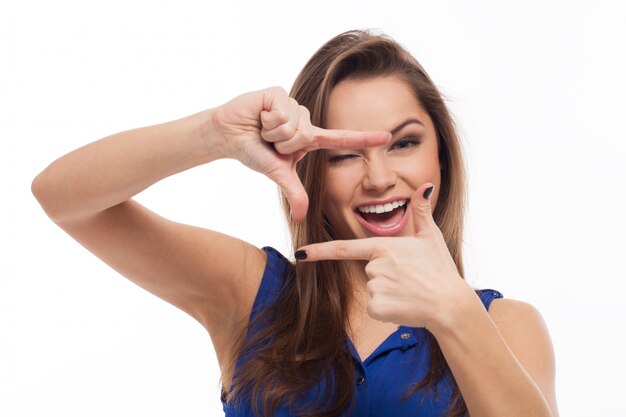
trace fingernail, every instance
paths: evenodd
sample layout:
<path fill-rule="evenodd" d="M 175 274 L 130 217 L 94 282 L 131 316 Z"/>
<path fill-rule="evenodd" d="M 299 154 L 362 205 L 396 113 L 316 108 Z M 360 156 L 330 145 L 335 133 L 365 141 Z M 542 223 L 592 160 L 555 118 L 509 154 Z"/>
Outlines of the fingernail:
<path fill-rule="evenodd" d="M 434 185 L 426 189 L 423 195 L 423 196 L 425 199 L 429 199 L 434 189 Z"/>
<path fill-rule="evenodd" d="M 297 250 L 294 255 L 297 261 L 298 260 L 305 260 L 307 257 L 307 252 L 304 250 Z"/>

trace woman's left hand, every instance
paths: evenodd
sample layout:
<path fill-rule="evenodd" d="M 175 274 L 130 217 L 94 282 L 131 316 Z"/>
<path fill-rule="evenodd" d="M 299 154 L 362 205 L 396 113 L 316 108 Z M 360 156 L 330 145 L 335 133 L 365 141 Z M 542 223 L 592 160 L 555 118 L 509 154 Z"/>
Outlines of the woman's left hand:
<path fill-rule="evenodd" d="M 367 313 L 374 319 L 411 327 L 425 327 L 430 330 L 451 325 L 454 318 L 453 312 L 472 290 L 461 277 L 450 254 L 443 236 L 432 216 L 430 200 L 424 197 L 424 192 L 433 184 L 427 183 L 418 188 L 411 198 L 410 207 L 413 223 L 413 235 L 401 237 L 378 237 L 350 240 L 340 240 L 303 246 L 298 249 L 306 252 L 306 258 L 299 261 L 340 260 L 368 260 L 365 270 L 368 277 L 367 290 L 370 298 L 367 304 Z"/>

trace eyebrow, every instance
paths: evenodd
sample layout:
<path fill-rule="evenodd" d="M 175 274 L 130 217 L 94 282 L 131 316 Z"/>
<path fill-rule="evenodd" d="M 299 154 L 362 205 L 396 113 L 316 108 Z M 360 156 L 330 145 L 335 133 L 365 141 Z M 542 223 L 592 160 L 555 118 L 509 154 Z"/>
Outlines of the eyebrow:
<path fill-rule="evenodd" d="M 417 119 L 413 118 L 408 118 L 410 119 L 407 119 L 401 123 L 396 127 L 389 132 L 394 136 L 403 129 L 407 125 L 415 123 L 424 126 L 422 122 Z"/>

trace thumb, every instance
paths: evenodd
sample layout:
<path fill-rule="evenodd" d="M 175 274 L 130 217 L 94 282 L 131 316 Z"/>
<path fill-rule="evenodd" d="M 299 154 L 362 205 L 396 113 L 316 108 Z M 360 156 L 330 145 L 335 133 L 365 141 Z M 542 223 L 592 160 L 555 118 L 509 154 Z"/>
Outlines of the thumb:
<path fill-rule="evenodd" d="M 267 176 L 277 183 L 288 200 L 291 211 L 292 220 L 297 223 L 301 221 L 305 218 L 308 207 L 308 195 L 297 174 L 294 169 L 290 170 L 282 171 L 277 171 Z"/>
<path fill-rule="evenodd" d="M 427 183 L 417 188 L 417 189 L 411 198 L 411 209 L 414 231 L 415 235 L 421 232 L 432 230 L 436 225 L 432 216 L 430 197 L 434 191 L 435 186 L 431 183 Z"/>

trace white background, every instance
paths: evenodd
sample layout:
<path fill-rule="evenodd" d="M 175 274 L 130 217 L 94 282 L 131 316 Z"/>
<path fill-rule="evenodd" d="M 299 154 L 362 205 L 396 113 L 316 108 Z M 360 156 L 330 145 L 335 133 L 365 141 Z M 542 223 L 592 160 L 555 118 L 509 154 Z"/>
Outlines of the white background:
<path fill-rule="evenodd" d="M 467 278 L 474 287 L 499 289 L 505 296 L 530 302 L 541 311 L 552 335 L 557 361 L 557 394 L 562 417 L 626 416 L 622 395 L 626 380 L 624 328 L 624 191 L 626 148 L 622 122 L 625 108 L 624 13 L 615 2 L 410 1 L 283 2 L 137 1 L 39 1 L 5 2 L 0 7 L 0 184 L 2 192 L 0 287 L 0 416 L 221 416 L 217 364 L 209 337 L 200 325 L 180 311 L 132 284 L 86 251 L 47 218 L 30 192 L 30 181 L 54 159 L 80 146 L 115 132 L 179 118 L 222 103 L 244 92 L 279 84 L 288 90 L 300 69 L 319 46 L 338 33 L 355 28 L 380 28 L 408 47 L 446 95 L 462 134 L 469 175 L 469 202 L 465 246 Z M 274 184 L 233 161 L 219 161 L 166 179 L 137 196 L 137 200 L 167 218 L 225 232 L 259 245 L 270 245 L 291 254 Z"/>

